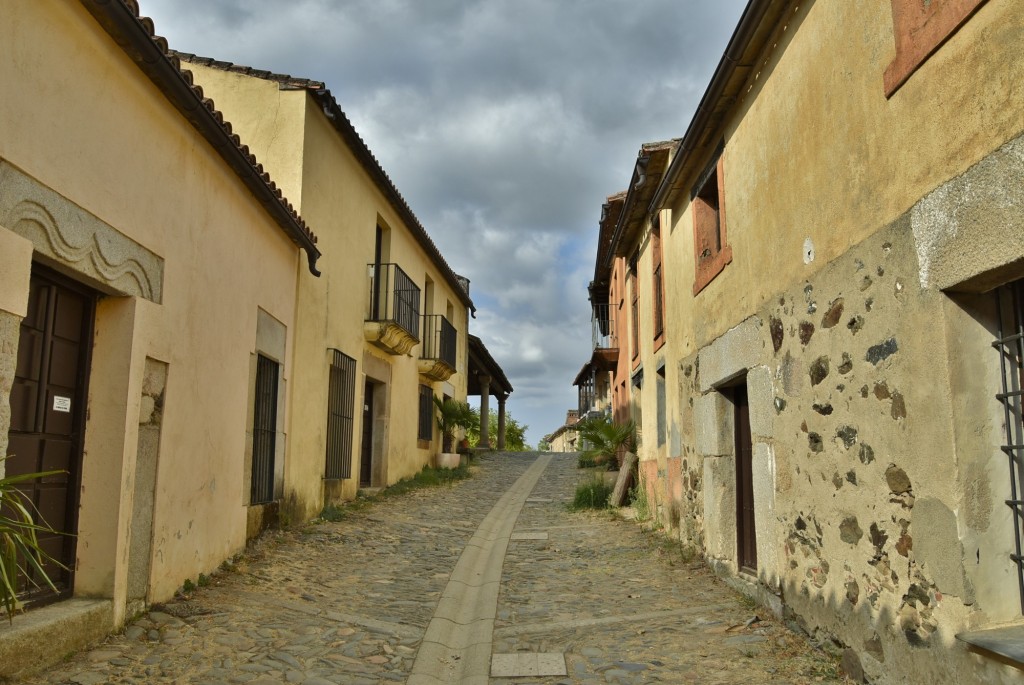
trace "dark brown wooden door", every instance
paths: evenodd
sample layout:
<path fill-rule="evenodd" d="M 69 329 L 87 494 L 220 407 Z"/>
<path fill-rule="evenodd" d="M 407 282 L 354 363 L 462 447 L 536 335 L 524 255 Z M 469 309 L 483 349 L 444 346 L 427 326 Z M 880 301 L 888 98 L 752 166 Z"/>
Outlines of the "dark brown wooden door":
<path fill-rule="evenodd" d="M 735 387 L 734 393 L 735 419 L 736 486 L 737 516 L 737 559 L 740 569 L 756 573 L 757 566 L 756 533 L 752 474 L 752 444 L 749 419 L 749 408 L 746 384 Z"/>
<path fill-rule="evenodd" d="M 369 488 L 372 484 L 372 456 L 373 434 L 373 416 L 374 384 L 368 380 L 365 385 L 364 396 L 364 407 L 362 423 L 362 439 L 360 469 L 360 485 Z"/>
<path fill-rule="evenodd" d="M 21 324 L 15 378 L 11 393 L 12 412 L 6 473 L 10 476 L 37 472 L 60 470 L 64 473 L 25 484 L 22 489 L 40 517 L 51 527 L 69 533 L 76 533 L 79 487 L 85 415 L 86 390 L 95 300 L 93 294 L 55 275 L 37 269 L 31 278 L 28 313 Z M 63 570 L 52 564 L 46 570 L 63 597 L 72 594 L 75 557 L 75 535 L 40 535 L 40 545 L 53 557 L 61 561 L 70 570 Z M 20 589 L 26 602 L 40 602 L 55 599 L 51 591 L 38 589 L 40 578 L 22 579 Z"/>

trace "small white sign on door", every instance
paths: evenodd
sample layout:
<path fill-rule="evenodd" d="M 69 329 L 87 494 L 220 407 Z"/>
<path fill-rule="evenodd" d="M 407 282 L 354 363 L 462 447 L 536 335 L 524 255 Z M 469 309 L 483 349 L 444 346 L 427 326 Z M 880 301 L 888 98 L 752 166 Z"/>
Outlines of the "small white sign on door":
<path fill-rule="evenodd" d="M 56 394 L 53 399 L 53 410 L 57 412 L 70 413 L 71 409 L 71 397 L 56 396 Z"/>

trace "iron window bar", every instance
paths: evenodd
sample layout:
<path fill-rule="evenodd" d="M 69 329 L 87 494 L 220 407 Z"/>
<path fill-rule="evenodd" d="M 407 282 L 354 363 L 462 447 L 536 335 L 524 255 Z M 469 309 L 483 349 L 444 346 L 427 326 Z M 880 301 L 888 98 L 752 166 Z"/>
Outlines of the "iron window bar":
<path fill-rule="evenodd" d="M 355 412 L 355 390 L 356 360 L 337 350 L 332 350 L 333 354 L 329 375 L 328 410 L 326 450 L 325 479 L 351 479 L 354 418 Z"/>
<path fill-rule="evenodd" d="M 278 377 L 278 363 L 260 353 L 257 357 L 254 412 L 252 468 L 250 504 L 264 504 L 274 500 L 274 480 L 277 431 Z"/>
<path fill-rule="evenodd" d="M 433 440 L 434 416 L 433 390 L 430 386 L 420 384 L 419 388 L 418 419 L 417 439 L 422 440 Z M 445 448 L 451 448 L 446 445 Z"/>
<path fill-rule="evenodd" d="M 1022 415 L 1022 398 L 1024 394 L 1024 280 L 1015 282 L 996 291 L 996 302 L 998 317 L 998 333 L 993 345 L 999 352 L 1001 371 L 1001 391 L 995 396 L 1003 405 L 1006 436 L 1006 444 L 1000 446 L 1001 451 L 1007 454 L 1009 460 L 1010 480 L 1010 498 L 1004 501 L 1013 511 L 1015 552 L 1009 555 L 1017 568 L 1018 584 L 1021 612 L 1024 613 L 1024 559 L 1021 521 L 1024 517 L 1024 503 L 1019 494 L 1024 478 L 1024 419 Z"/>
<path fill-rule="evenodd" d="M 418 340 L 420 311 L 420 289 L 415 283 L 397 264 L 390 263 L 368 264 L 370 284 L 370 299 L 367 320 L 377 322 L 394 322 L 414 338 Z"/>

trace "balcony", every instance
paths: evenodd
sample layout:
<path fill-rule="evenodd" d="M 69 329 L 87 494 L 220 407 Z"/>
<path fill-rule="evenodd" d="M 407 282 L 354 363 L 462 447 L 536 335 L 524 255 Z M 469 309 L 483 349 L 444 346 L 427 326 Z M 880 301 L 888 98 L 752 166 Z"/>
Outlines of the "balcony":
<path fill-rule="evenodd" d="M 419 364 L 419 373 L 435 381 L 446 381 L 454 374 L 456 367 L 457 332 L 454 326 L 442 315 L 423 315 L 422 349 Z"/>
<path fill-rule="evenodd" d="M 615 321 L 610 316 L 610 308 L 608 304 L 595 304 L 592 308 L 592 337 L 593 349 L 618 349 L 618 339 L 615 333 Z"/>
<path fill-rule="evenodd" d="M 405 355 L 420 341 L 418 335 L 420 320 L 420 289 L 397 264 L 368 264 L 368 270 L 370 294 L 364 328 L 364 336 L 367 341 L 393 355 Z"/>

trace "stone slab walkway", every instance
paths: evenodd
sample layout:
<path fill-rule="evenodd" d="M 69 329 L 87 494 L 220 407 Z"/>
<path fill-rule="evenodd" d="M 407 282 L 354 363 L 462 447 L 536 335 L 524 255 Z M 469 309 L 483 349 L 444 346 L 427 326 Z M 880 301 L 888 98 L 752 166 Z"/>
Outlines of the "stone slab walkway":
<path fill-rule="evenodd" d="M 416 491 L 347 513 L 343 520 L 266 536 L 230 569 L 215 575 L 186 600 L 173 602 L 144 616 L 96 648 L 69 658 L 60 666 L 22 681 L 30 685 L 125 683 L 269 684 L 302 683 L 308 685 L 415 682 L 563 683 L 568 684 L 620 683 L 787 684 L 840 682 L 833 662 L 773 621 L 761 620 L 745 626 L 756 611 L 698 563 L 684 563 L 678 548 L 606 513 L 572 513 L 565 509 L 581 476 L 572 455 L 539 456 L 527 453 L 483 457 L 474 478 L 449 487 Z M 567 675 L 515 677 L 486 675 L 494 654 L 500 664 L 565 662 Z M 485 588 L 483 593 L 460 592 L 459 583 Z"/>

